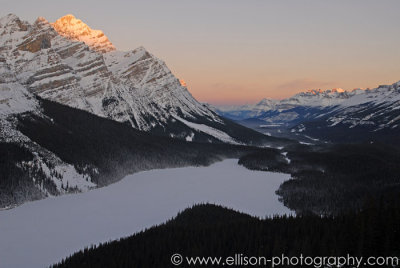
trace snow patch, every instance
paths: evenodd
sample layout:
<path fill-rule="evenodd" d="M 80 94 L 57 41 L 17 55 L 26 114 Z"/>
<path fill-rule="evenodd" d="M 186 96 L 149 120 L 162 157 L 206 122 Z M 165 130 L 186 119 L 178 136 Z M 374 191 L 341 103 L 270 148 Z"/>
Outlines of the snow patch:
<path fill-rule="evenodd" d="M 289 165 L 291 162 L 291 161 L 287 156 L 288 152 L 282 152 L 281 155 L 282 155 L 286 158 L 285 159 Z"/>
<path fill-rule="evenodd" d="M 187 136 L 186 136 L 185 140 L 189 142 L 192 142 L 193 140 L 194 134 L 192 131 L 191 134 Z"/>
<path fill-rule="evenodd" d="M 242 144 L 238 142 L 233 138 L 224 132 L 219 130 L 203 124 L 199 124 L 191 122 L 190 122 L 178 116 L 173 117 L 186 125 L 191 128 L 200 131 L 216 138 L 221 141 L 233 144 Z"/>

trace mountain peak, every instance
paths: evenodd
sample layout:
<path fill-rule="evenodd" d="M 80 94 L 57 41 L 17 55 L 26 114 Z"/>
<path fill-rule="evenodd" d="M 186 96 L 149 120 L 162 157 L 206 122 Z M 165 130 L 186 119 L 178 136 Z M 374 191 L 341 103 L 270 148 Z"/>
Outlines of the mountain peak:
<path fill-rule="evenodd" d="M 76 17 L 72 14 L 68 14 L 60 18 L 62 20 L 67 20 L 76 19 Z"/>
<path fill-rule="evenodd" d="M 68 14 L 56 20 L 56 22 L 52 23 L 53 28 L 61 35 L 71 40 L 84 42 L 87 45 L 92 49 L 98 52 L 104 53 L 115 50 L 114 46 L 104 34 L 101 30 L 96 30 L 92 29 L 86 24 L 82 20 L 78 19 L 72 14 Z"/>
<path fill-rule="evenodd" d="M 335 88 L 331 89 L 324 90 L 320 89 L 311 89 L 304 92 L 299 93 L 299 94 L 304 95 L 319 95 L 323 94 L 324 95 L 339 94 L 346 93 L 346 90 L 345 90 L 341 88 Z"/>
<path fill-rule="evenodd" d="M 262 100 L 257 103 L 257 105 L 269 105 L 274 103 L 277 101 L 271 100 L 273 99 L 263 98 Z"/>
<path fill-rule="evenodd" d="M 49 22 L 43 17 L 38 17 L 35 22 L 36 23 L 44 23 L 42 22 L 46 23 Z"/>
<path fill-rule="evenodd" d="M 28 28 L 28 23 L 24 21 L 21 21 L 19 17 L 14 14 L 10 13 L 10 14 L 0 18 L 0 27 L 4 29 L 3 30 L 9 33 L 11 32 L 18 31 L 26 31 Z"/>
<path fill-rule="evenodd" d="M 38 17 L 34 23 L 33 26 L 36 26 L 40 28 L 46 27 L 51 28 L 50 23 L 43 17 Z"/>
<path fill-rule="evenodd" d="M 300 92 L 303 93 L 309 94 L 316 95 L 320 93 L 324 92 L 323 90 L 319 89 L 310 89 L 304 92 Z"/>
<path fill-rule="evenodd" d="M 19 17 L 12 13 L 10 13 L 8 14 L 0 19 L 0 20 L 9 21 L 19 20 Z"/>
<path fill-rule="evenodd" d="M 344 93 L 345 91 L 345 90 L 341 88 L 335 88 L 331 90 L 333 91 L 331 92 Z"/>
<path fill-rule="evenodd" d="M 19 21 L 21 19 L 18 16 L 12 13 L 10 13 L 2 17 L 0 17 L 0 23 L 1 25 L 5 25 L 11 22 Z"/>
<path fill-rule="evenodd" d="M 180 85 L 184 87 L 188 87 L 187 86 L 186 82 L 182 79 L 179 79 Z"/>

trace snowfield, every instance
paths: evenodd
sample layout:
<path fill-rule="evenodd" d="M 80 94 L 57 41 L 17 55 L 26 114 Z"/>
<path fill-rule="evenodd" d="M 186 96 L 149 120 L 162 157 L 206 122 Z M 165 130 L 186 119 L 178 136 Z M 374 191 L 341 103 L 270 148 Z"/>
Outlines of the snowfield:
<path fill-rule="evenodd" d="M 278 201 L 275 191 L 283 181 L 289 179 L 290 175 L 270 172 L 251 171 L 237 164 L 237 160 L 233 159 L 220 162 L 207 167 L 191 167 L 146 171 L 127 176 L 122 180 L 109 186 L 84 193 L 66 195 L 28 203 L 13 209 L 0 211 L 0 267 L 4 268 L 23 267 L 46 267 L 87 246 L 127 236 L 144 229 L 166 221 L 184 209 L 194 204 L 207 202 L 223 205 L 253 215 L 262 217 L 274 214 L 290 214 L 290 210 Z"/>
<path fill-rule="evenodd" d="M 174 118 L 180 121 L 189 127 L 196 130 L 200 131 L 216 138 L 224 142 L 234 144 L 240 144 L 233 138 L 224 132 L 206 125 L 190 122 L 184 119 L 177 116 L 174 116 Z M 192 138 L 190 138 L 190 141 L 192 141 Z M 185 139 L 188 140 L 188 138 Z"/>

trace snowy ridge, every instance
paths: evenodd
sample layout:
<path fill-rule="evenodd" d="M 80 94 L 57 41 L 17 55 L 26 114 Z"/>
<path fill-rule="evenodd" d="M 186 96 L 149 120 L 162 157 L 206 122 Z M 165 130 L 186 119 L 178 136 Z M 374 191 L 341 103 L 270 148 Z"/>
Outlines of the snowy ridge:
<path fill-rule="evenodd" d="M 350 106 L 357 105 L 369 102 L 381 103 L 384 102 L 391 102 L 397 100 L 399 97 L 398 89 L 400 85 L 400 81 L 391 85 L 383 85 L 377 88 L 364 90 L 360 89 L 356 89 L 352 91 L 345 91 L 342 89 L 334 89 L 322 91 L 323 90 L 307 90 L 309 91 L 299 93 L 289 98 L 280 100 L 269 99 L 265 98 L 258 103 L 253 105 L 231 106 L 226 106 L 216 107 L 215 109 L 223 112 L 242 111 L 254 111 L 255 113 L 263 111 L 285 109 L 292 108 L 297 106 L 318 107 L 343 106 Z"/>
<path fill-rule="evenodd" d="M 350 129 L 359 126 L 367 126 L 373 130 L 371 131 L 377 131 L 388 128 L 389 129 L 394 129 L 398 127 L 400 122 L 400 81 L 391 85 L 381 86 L 372 90 L 368 90 L 364 93 L 355 95 L 342 103 L 329 114 L 326 120 L 329 124 L 328 128 L 341 124 L 348 126 Z"/>
<path fill-rule="evenodd" d="M 42 177 L 43 175 L 55 185 L 55 189 L 51 189 L 51 192 L 45 185 L 43 179 L 38 183 L 36 185 L 46 197 L 56 195 L 63 194 L 71 192 L 85 192 L 91 189 L 96 187 L 96 184 L 92 182 L 90 176 L 86 174 L 79 174 L 76 169 L 72 165 L 65 163 L 53 154 L 50 158 L 44 158 L 34 151 L 34 160 L 27 162 L 23 162 L 22 165 L 26 168 L 30 169 L 34 169 L 42 171 Z M 37 183 L 37 178 L 34 176 L 32 176 L 33 183 Z M 46 161 L 49 163 L 49 159 L 51 159 L 51 164 L 47 164 Z M 47 151 L 46 154 L 52 154 Z"/>
<path fill-rule="evenodd" d="M 241 111 L 253 111 L 255 116 L 263 112 L 271 110 L 276 110 L 292 108 L 298 106 L 321 107 L 333 106 L 338 105 L 342 103 L 351 97 L 363 92 L 363 90 L 356 90 L 349 92 L 342 89 L 336 89 L 326 90 L 324 91 L 319 89 L 317 90 L 308 90 L 308 91 L 299 93 L 289 98 L 284 99 L 280 100 L 270 99 L 264 98 L 259 102 L 253 105 L 231 106 L 227 106 L 215 107 L 220 111 L 224 112 Z"/>
<path fill-rule="evenodd" d="M 37 109 L 37 103 L 33 100 L 33 96 L 18 82 L 14 74 L 10 69 L 8 65 L 5 61 L 0 58 L 0 118 L 7 116 L 11 114 L 16 114 Z"/>
<path fill-rule="evenodd" d="M 206 125 L 202 124 L 193 123 L 176 116 L 175 118 L 186 125 L 195 130 L 200 131 L 216 138 L 224 142 L 234 144 L 239 144 L 241 143 L 237 141 L 224 132 Z M 186 138 L 186 140 L 191 141 L 192 137 L 192 136 Z"/>
<path fill-rule="evenodd" d="M 194 119 L 197 116 L 205 117 L 212 121 L 222 123 L 222 121 L 210 110 L 195 100 L 189 92 L 172 73 L 168 68 L 165 63 L 148 52 L 143 47 L 127 52 L 116 51 L 108 53 L 104 55 L 105 61 L 109 70 L 123 81 L 123 83 L 132 85 L 133 86 L 123 93 L 125 99 L 130 99 L 129 105 L 143 107 L 134 110 L 138 111 L 147 110 L 147 112 L 152 118 L 165 123 L 170 119 L 181 114 L 186 117 Z M 151 126 L 143 122 L 139 122 L 138 128 L 148 130 Z"/>
<path fill-rule="evenodd" d="M 341 89 L 333 89 L 324 91 L 320 90 L 311 90 L 299 93 L 289 98 L 281 100 L 277 100 L 264 98 L 259 102 L 253 105 L 233 106 L 224 107 L 224 106 L 214 108 L 215 111 L 221 115 L 237 120 L 241 120 L 249 118 L 259 118 L 268 122 L 284 121 L 283 122 L 294 120 L 300 116 L 295 113 L 287 113 L 284 115 L 276 115 L 279 113 L 298 107 L 308 107 L 323 108 L 338 105 L 347 99 L 356 94 L 356 92 L 348 92 Z M 264 115 L 264 113 L 274 111 L 273 116 L 277 118 L 271 119 L 272 114 Z"/>
<path fill-rule="evenodd" d="M 33 97 L 29 95 L 25 88 L 18 83 L 14 83 L 2 84 L 0 82 L 0 117 L 6 116 L 12 114 L 16 114 L 25 112 L 37 109 L 37 103 L 33 99 Z"/>
<path fill-rule="evenodd" d="M 375 131 L 385 128 L 396 128 L 399 122 L 400 116 L 398 108 L 400 104 L 400 81 L 391 85 L 382 85 L 377 88 L 364 90 L 358 89 L 351 91 L 345 91 L 341 89 L 323 90 L 311 90 L 297 94 L 292 97 L 281 100 L 273 100 L 265 99 L 254 105 L 249 105 L 234 107 L 228 107 L 216 108 L 216 111 L 221 114 L 238 120 L 250 118 L 256 118 L 271 123 L 290 124 L 319 119 L 323 119 L 327 121 L 330 127 L 340 124 L 344 124 L 351 128 L 368 125 L 373 127 Z M 300 132 L 304 131 L 301 124 L 294 130 Z"/>

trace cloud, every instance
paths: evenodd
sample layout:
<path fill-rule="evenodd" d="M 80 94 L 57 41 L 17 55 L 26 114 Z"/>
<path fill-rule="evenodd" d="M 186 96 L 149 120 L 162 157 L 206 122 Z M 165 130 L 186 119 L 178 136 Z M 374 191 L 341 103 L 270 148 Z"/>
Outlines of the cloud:
<path fill-rule="evenodd" d="M 334 85 L 334 82 L 318 81 L 307 78 L 303 78 L 301 79 L 297 79 L 281 84 L 277 86 L 277 89 L 284 91 L 303 91 L 309 89 L 314 89 L 328 87 Z"/>

